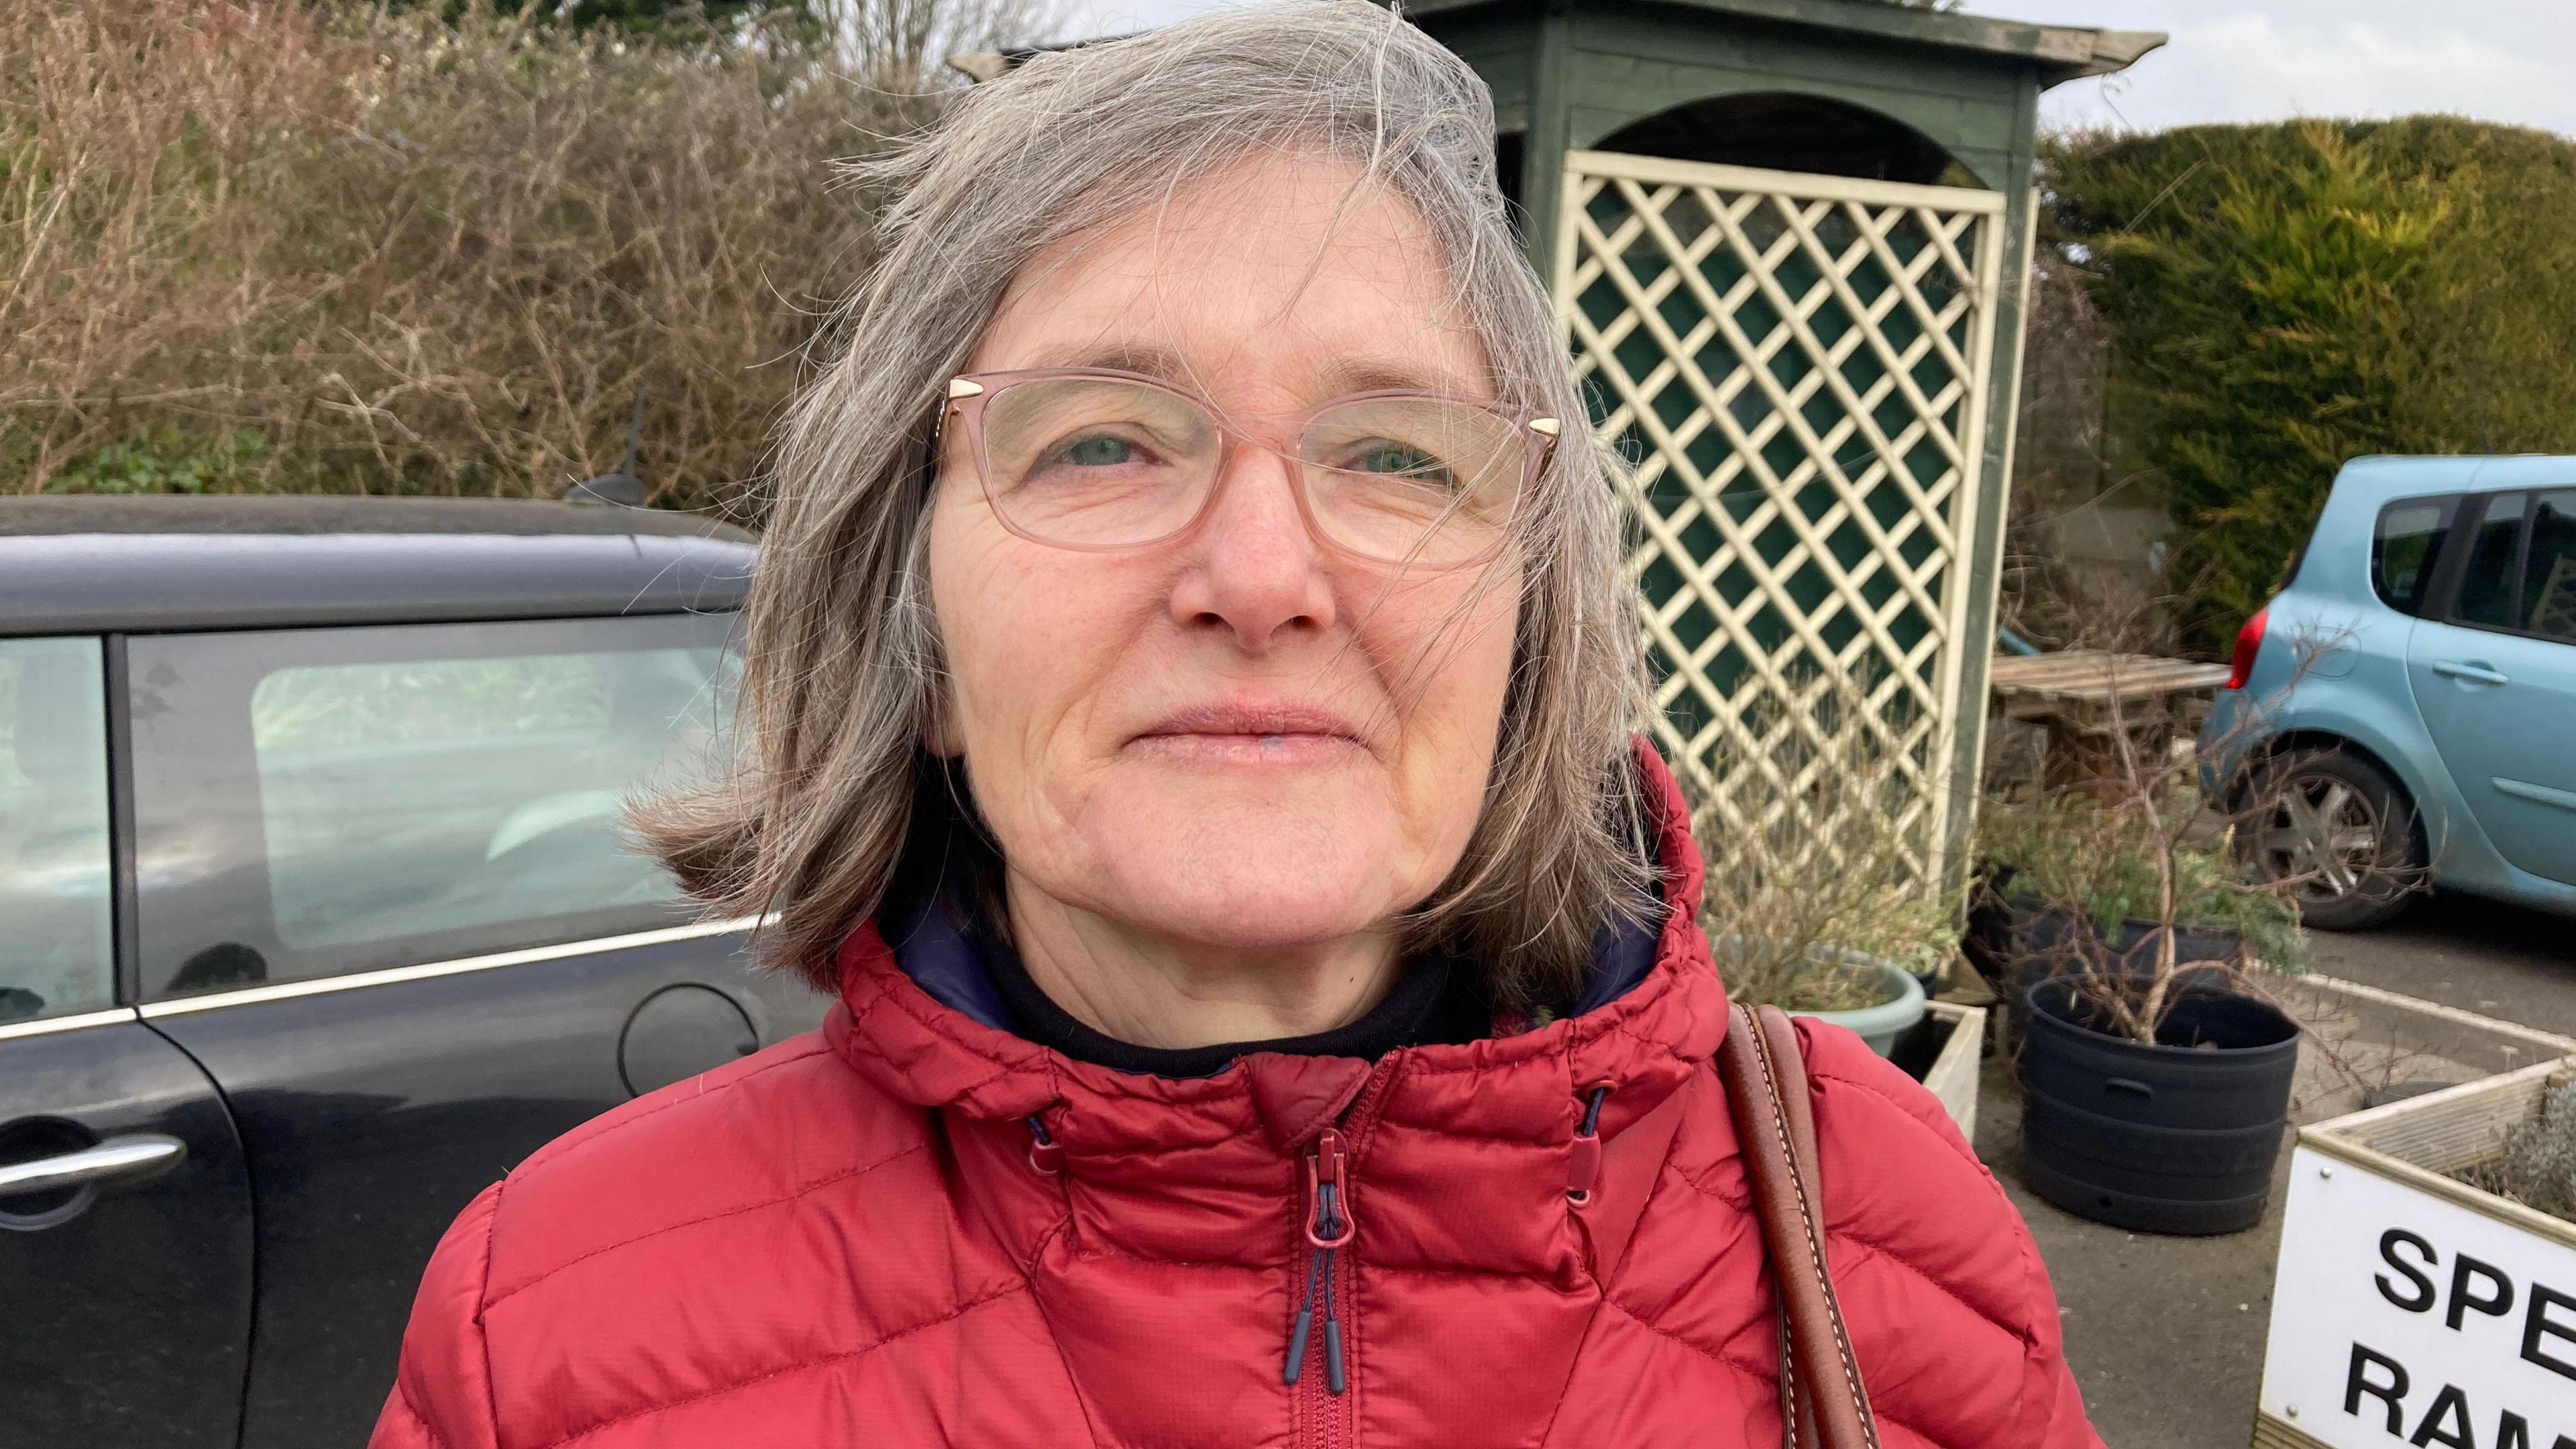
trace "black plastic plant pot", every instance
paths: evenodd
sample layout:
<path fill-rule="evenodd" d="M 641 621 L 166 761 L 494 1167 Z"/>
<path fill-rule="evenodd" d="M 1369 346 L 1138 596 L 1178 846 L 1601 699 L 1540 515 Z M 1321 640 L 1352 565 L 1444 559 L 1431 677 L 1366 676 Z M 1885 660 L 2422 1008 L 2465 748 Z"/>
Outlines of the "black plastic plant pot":
<path fill-rule="evenodd" d="M 2069 1212 L 2125 1229 L 2179 1235 L 2210 1235 L 2245 1230 L 2261 1221 L 2284 1131 L 2296 1064 L 2299 1028 L 2276 1008 L 2248 997 L 2209 991 L 2188 992 L 2169 1014 L 2153 1046 L 2097 1029 L 2103 1014 L 2067 981 L 2055 979 L 2030 988 L 2022 1060 L 2024 1177 L 2035 1193 Z"/>
<path fill-rule="evenodd" d="M 2008 962 L 2012 977 L 2006 995 L 2008 1024 L 2016 1034 L 2023 1029 L 2030 989 L 2053 975 L 2062 974 L 2087 953 L 2078 942 L 2099 940 L 2094 924 L 2064 910 L 2048 910 L 2014 901 Z M 2172 931 L 2179 983 L 2194 990 L 2225 991 L 2227 972 L 2243 958 L 2243 937 L 2235 929 L 2184 925 Z M 2158 928 L 2150 921 L 2128 918 L 2107 948 L 2116 961 L 2104 964 L 2124 976 L 2142 981 L 2152 977 L 2156 965 Z"/>

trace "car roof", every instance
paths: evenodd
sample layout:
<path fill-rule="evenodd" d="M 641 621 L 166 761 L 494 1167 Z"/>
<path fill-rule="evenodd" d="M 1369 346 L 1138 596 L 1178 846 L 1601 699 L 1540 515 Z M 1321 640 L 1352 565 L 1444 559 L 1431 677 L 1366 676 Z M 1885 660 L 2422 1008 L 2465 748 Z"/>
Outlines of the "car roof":
<path fill-rule="evenodd" d="M 2346 464 L 2335 479 L 2334 498 L 2373 508 L 2401 498 L 2465 491 L 2576 485 L 2576 456 L 2531 455 L 2381 456 L 2357 457 Z"/>
<path fill-rule="evenodd" d="M 739 608 L 757 556 L 752 534 L 698 515 L 605 504 L 519 500 L 240 496 L 0 498 L 0 636 L 560 617 Z"/>

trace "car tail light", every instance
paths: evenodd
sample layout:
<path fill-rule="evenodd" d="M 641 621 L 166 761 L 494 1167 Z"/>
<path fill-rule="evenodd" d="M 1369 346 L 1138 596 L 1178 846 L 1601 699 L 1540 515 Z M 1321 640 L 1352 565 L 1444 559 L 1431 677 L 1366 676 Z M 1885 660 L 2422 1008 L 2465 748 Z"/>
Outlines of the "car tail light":
<path fill-rule="evenodd" d="M 2230 673 L 2224 687 L 2231 691 L 2245 687 L 2256 661 L 2266 628 L 2268 609 L 2267 604 L 2249 617 L 2241 627 L 2236 637 L 2230 663 Z"/>

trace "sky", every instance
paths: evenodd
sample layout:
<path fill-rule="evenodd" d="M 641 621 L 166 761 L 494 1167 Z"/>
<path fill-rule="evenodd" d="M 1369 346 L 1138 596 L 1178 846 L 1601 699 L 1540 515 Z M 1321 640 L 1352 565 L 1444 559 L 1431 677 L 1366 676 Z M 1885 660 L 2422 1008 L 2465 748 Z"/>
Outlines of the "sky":
<path fill-rule="evenodd" d="M 2154 129 L 2200 121 L 2274 119 L 2299 116 L 2384 116 L 2438 110 L 2576 134 L 2576 0 L 1973 0 L 1970 9 L 2042 22 L 2167 31 L 2172 41 L 2121 76 L 2068 83 L 2043 97 L 2043 116 L 2054 122 Z"/>
<path fill-rule="evenodd" d="M 2154 130 L 2194 122 L 2318 116 L 2382 116 L 2441 110 L 2576 134 L 2576 0 L 1968 0 L 1971 12 L 2049 23 L 2167 31 L 2173 40 L 2122 76 L 2064 84 L 2042 98 L 2047 122 Z M 1076 0 L 1076 34 L 1112 34 L 1138 29 L 1235 0 Z"/>

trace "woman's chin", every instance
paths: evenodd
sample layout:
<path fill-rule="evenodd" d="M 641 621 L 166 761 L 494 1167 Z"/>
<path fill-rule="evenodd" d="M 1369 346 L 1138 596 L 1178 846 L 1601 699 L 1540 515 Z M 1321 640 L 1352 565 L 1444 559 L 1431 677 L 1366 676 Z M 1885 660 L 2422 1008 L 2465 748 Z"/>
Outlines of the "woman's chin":
<path fill-rule="evenodd" d="M 1125 901 L 1113 903 L 1113 914 L 1125 917 L 1124 924 L 1170 942 L 1234 951 L 1289 951 L 1351 939 L 1381 924 L 1389 913 L 1357 892 L 1331 889 L 1281 890 L 1275 880 L 1193 879 L 1151 870 L 1122 872 Z"/>

